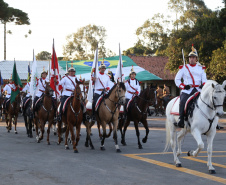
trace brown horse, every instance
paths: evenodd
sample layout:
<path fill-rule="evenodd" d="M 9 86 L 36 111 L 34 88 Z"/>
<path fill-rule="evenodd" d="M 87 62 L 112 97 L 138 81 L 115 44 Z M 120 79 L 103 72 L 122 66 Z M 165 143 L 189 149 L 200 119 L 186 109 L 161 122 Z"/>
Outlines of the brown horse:
<path fill-rule="evenodd" d="M 117 136 L 118 119 L 119 113 L 119 107 L 125 103 L 125 94 L 126 90 L 125 86 L 123 82 L 119 82 L 115 84 L 109 92 L 109 93 L 104 96 L 103 100 L 99 106 L 99 108 L 97 112 L 97 122 L 99 122 L 102 127 L 103 134 L 101 142 L 101 146 L 100 148 L 101 150 L 105 150 L 104 143 L 106 136 L 107 138 L 106 129 L 106 124 L 112 123 L 113 125 L 113 138 L 115 143 L 116 151 L 117 152 L 121 152 L 118 145 Z"/>
<path fill-rule="evenodd" d="M 0 119 L 2 122 L 3 117 L 2 119 L 3 112 L 2 105 L 4 101 L 3 95 L 0 95 Z"/>
<path fill-rule="evenodd" d="M 48 120 L 47 138 L 47 144 L 50 145 L 49 137 L 50 131 L 50 129 L 54 121 L 54 116 L 55 112 L 52 100 L 53 92 L 53 91 L 50 86 L 50 84 L 49 82 L 45 82 L 46 85 L 44 94 L 40 101 L 42 101 L 41 104 L 42 102 L 40 109 L 34 113 L 34 122 L 36 129 L 36 139 L 39 144 L 43 137 L 45 129 L 45 125 Z M 40 128 L 40 135 L 38 132 L 38 128 Z"/>
<path fill-rule="evenodd" d="M 136 130 L 136 133 L 138 141 L 138 145 L 139 149 L 142 149 L 142 146 L 140 142 L 140 133 L 138 128 L 138 124 L 140 121 L 143 125 L 146 131 L 146 135 L 143 139 L 142 142 L 146 144 L 149 132 L 149 130 L 147 120 L 147 109 L 150 104 L 154 105 L 156 100 L 155 95 L 155 89 L 148 87 L 140 93 L 140 95 L 135 97 L 130 104 L 129 107 L 127 114 L 127 118 L 126 118 L 124 127 L 122 133 L 122 124 L 119 125 L 119 129 L 121 133 L 121 138 L 122 136 L 121 143 L 124 145 L 126 145 L 125 139 L 125 135 L 128 125 L 129 127 L 130 121 L 134 121 L 134 125 Z"/>
<path fill-rule="evenodd" d="M 77 84 L 75 88 L 73 97 L 69 100 L 66 113 L 62 115 L 62 121 L 58 121 L 58 144 L 62 143 L 61 142 L 61 132 L 62 122 L 64 122 L 66 128 L 65 141 L 65 149 L 69 149 L 68 142 L 68 138 L 69 132 L 70 130 L 71 138 L 73 146 L 74 153 L 78 153 L 78 151 L 76 147 L 77 146 L 80 139 L 80 135 L 81 125 L 83 118 L 83 113 L 81 105 L 82 100 L 82 96 L 81 89 L 79 86 L 79 84 L 84 84 L 84 80 L 81 82 L 76 79 L 76 84 Z M 76 127 L 76 142 L 75 140 L 74 127 Z"/>
<path fill-rule="evenodd" d="M 12 122 L 13 122 L 15 130 L 14 128 L 14 131 L 16 135 L 17 133 L 17 128 L 16 130 L 17 122 L 18 114 L 20 110 L 21 97 L 20 95 L 22 94 L 18 93 L 16 97 L 14 102 L 12 103 L 9 102 L 9 106 L 7 107 L 5 115 L 6 121 L 6 126 L 7 124 L 6 128 L 9 133 L 12 128 Z"/>

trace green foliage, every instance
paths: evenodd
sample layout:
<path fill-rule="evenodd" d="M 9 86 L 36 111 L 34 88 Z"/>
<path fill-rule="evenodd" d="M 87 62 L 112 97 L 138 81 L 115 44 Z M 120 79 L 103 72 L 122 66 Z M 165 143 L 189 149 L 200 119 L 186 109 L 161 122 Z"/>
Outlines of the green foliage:
<path fill-rule="evenodd" d="M 43 51 L 41 52 L 36 55 L 36 59 L 39 60 L 50 60 L 51 58 L 51 53 L 50 53 L 46 51 Z"/>
<path fill-rule="evenodd" d="M 94 53 L 98 43 L 99 56 L 106 57 L 109 53 L 111 56 L 111 51 L 106 49 L 104 45 L 105 43 L 106 34 L 106 30 L 105 28 L 101 26 L 91 25 L 87 25 L 87 26 L 80 28 L 77 32 L 67 36 L 66 41 L 67 39 L 67 43 L 64 47 L 64 53 L 66 59 L 80 60 L 87 59 L 91 59 L 94 57 Z"/>
<path fill-rule="evenodd" d="M 226 46 L 226 40 L 223 42 L 224 46 L 213 51 L 212 58 L 211 62 L 210 63 L 211 75 L 212 79 L 218 81 L 220 83 L 222 83 L 226 78 Z"/>

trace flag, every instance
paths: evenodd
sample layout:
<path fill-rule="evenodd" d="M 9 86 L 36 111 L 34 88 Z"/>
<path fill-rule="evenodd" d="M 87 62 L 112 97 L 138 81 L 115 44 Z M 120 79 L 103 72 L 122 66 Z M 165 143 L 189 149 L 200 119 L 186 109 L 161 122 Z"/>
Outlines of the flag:
<path fill-rule="evenodd" d="M 119 47 L 119 60 L 118 64 L 114 78 L 115 82 L 117 82 L 119 80 L 121 83 L 124 79 L 125 80 L 124 74 L 123 71 L 123 65 L 121 53 L 120 44 Z"/>
<path fill-rule="evenodd" d="M 31 78 L 30 89 L 30 93 L 32 97 L 32 100 L 34 100 L 34 96 L 35 96 L 37 89 L 37 85 L 36 87 L 38 76 L 37 67 L 37 63 L 36 58 L 34 54 L 34 50 L 33 52 L 33 60 L 31 74 Z"/>
<path fill-rule="evenodd" d="M 98 47 L 97 47 L 94 58 L 91 70 L 91 79 L 94 78 L 92 77 L 96 77 L 97 72 L 98 74 L 98 68 L 97 70 L 98 66 Z M 87 97 L 88 101 L 92 103 L 93 98 L 93 94 L 94 84 L 92 82 L 92 80 L 91 80 L 89 82 L 89 88 Z"/>
<path fill-rule="evenodd" d="M 20 87 L 19 89 L 18 85 L 22 88 L 23 86 L 20 79 L 18 73 L 17 74 L 16 64 L 14 60 L 14 64 L 12 77 L 12 81 L 15 87 L 16 88 L 11 91 L 11 96 L 10 100 L 12 104 L 14 102 L 16 97 L 20 92 Z"/>
<path fill-rule="evenodd" d="M 66 60 L 66 73 L 68 73 L 68 64 Z"/>
<path fill-rule="evenodd" d="M 30 68 L 30 63 L 29 61 L 28 68 L 28 73 L 27 82 L 30 82 L 31 80 L 31 76 L 30 78 L 31 73 Z"/>
<path fill-rule="evenodd" d="M 60 86 L 59 88 L 59 78 L 60 80 L 59 75 L 59 69 L 58 62 L 56 54 L 54 47 L 54 41 L 53 43 L 53 50 L 51 62 L 51 73 L 50 86 L 55 92 L 57 98 L 61 98 L 60 97 L 61 92 L 59 91 L 63 88 Z M 55 82 L 55 78 L 56 80 L 58 82 Z"/>
<path fill-rule="evenodd" d="M 4 81 L 3 83 L 3 79 L 1 75 L 1 70 L 0 72 L 0 86 L 3 85 Z"/>

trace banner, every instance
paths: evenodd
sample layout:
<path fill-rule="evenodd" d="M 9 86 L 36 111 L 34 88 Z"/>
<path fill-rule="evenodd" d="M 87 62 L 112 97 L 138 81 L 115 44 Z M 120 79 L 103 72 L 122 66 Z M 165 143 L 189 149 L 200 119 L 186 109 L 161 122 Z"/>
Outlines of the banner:
<path fill-rule="evenodd" d="M 37 89 L 38 91 L 37 86 L 38 73 L 37 70 L 37 63 L 36 58 L 34 54 L 34 50 L 33 52 L 33 60 L 31 74 L 31 78 L 30 89 L 30 93 L 32 97 L 32 100 L 34 100 L 34 96 L 35 96 Z"/>

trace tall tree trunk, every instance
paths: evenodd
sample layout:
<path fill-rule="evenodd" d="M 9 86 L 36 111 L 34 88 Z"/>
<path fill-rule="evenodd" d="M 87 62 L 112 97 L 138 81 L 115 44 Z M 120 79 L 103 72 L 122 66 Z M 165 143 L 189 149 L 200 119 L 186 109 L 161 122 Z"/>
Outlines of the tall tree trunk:
<path fill-rule="evenodd" d="M 6 23 L 4 23 L 4 60 L 6 60 Z"/>

